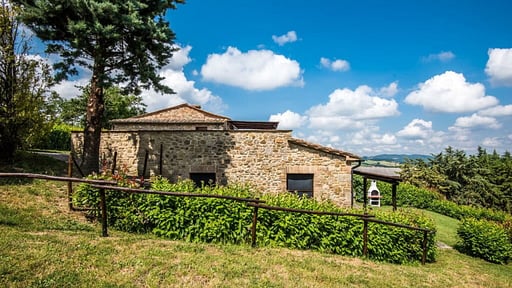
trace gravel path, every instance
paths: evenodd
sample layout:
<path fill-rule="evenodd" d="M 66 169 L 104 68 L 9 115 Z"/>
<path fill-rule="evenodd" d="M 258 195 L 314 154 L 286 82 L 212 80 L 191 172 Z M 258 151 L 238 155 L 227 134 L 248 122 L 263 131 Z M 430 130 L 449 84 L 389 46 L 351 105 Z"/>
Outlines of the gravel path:
<path fill-rule="evenodd" d="M 34 152 L 41 155 L 43 155 L 48 156 L 56 159 L 59 160 L 66 162 L 68 161 L 69 154 L 63 153 L 45 152 Z"/>

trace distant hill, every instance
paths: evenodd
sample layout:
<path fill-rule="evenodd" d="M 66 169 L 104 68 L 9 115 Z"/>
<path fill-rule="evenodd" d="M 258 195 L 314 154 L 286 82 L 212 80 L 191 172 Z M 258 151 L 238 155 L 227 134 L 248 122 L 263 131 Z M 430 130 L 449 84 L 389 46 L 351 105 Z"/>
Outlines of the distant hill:
<path fill-rule="evenodd" d="M 374 163 L 377 166 L 394 166 L 393 163 L 397 163 L 399 164 L 404 163 L 406 159 L 412 159 L 410 160 L 420 159 L 427 160 L 432 158 L 433 157 L 429 155 L 413 154 L 378 154 L 380 155 L 370 156 L 364 156 L 362 157 L 365 162 L 370 162 L 366 164 Z M 378 164 L 373 162 L 385 162 L 380 164 Z"/>

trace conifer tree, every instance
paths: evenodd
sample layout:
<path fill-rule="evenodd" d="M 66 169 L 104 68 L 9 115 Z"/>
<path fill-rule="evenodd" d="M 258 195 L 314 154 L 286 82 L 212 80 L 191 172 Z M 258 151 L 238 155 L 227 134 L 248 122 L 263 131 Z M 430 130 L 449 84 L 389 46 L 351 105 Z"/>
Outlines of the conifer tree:
<path fill-rule="evenodd" d="M 177 3 L 184 3 L 184 0 L 155 0 L 149 1 L 127 0 L 13 0 L 24 7 L 20 18 L 36 35 L 47 44 L 46 53 L 59 54 L 61 61 L 54 65 L 58 81 L 77 74 L 80 68 L 89 70 L 92 74 L 89 85 L 90 89 L 86 113 L 86 124 L 84 130 L 84 148 L 82 152 L 82 170 L 87 173 L 98 171 L 102 116 L 104 112 L 104 90 L 114 84 L 122 84 L 128 92 L 139 93 L 141 89 L 152 87 L 156 90 L 166 93 L 173 93 L 171 88 L 160 83 L 162 79 L 158 74 L 158 70 L 168 63 L 176 49 L 174 42 L 175 36 L 164 16 L 169 9 L 175 9 Z"/>

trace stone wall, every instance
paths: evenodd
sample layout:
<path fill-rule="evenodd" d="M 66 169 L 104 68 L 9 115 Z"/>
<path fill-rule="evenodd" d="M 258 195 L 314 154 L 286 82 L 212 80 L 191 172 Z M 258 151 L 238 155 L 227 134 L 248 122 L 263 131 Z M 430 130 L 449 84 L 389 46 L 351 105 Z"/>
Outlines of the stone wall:
<path fill-rule="evenodd" d="M 128 131 L 151 130 L 195 130 L 202 127 L 202 130 L 226 130 L 226 123 L 222 122 L 218 123 L 200 122 L 194 123 L 183 123 L 166 121 L 146 123 L 133 121 L 134 122 L 114 123 L 112 130 L 121 131 Z"/>
<path fill-rule="evenodd" d="M 103 133 L 100 154 L 107 162 L 112 160 L 114 154 L 117 150 L 117 167 L 125 167 L 130 175 L 141 175 L 143 168 L 146 149 L 149 155 L 146 176 L 159 174 L 159 163 L 162 158 L 162 175 L 174 181 L 180 178 L 188 178 L 190 173 L 216 173 L 216 182 L 223 185 L 230 183 L 249 183 L 266 193 L 277 193 L 286 191 L 286 173 L 314 173 L 314 197 L 319 200 L 330 200 L 342 206 L 349 206 L 351 193 L 351 168 L 346 162 L 344 157 L 332 154 L 289 142 L 291 131 L 269 130 L 259 130 L 244 131 L 233 131 L 112 131 Z M 81 151 L 82 135 L 76 132 L 73 136 L 73 148 L 76 152 Z"/>

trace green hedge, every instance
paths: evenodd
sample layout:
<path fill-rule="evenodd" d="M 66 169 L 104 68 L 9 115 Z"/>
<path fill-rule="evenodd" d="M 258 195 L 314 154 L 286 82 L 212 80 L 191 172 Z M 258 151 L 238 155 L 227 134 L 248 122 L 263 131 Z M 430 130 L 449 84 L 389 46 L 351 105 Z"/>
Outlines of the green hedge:
<path fill-rule="evenodd" d="M 457 249 L 461 252 L 472 256 L 481 258 L 494 263 L 505 263 L 511 258 L 512 234 L 512 216 L 503 211 L 491 209 L 461 205 L 455 203 L 444 199 L 439 193 L 423 188 L 419 188 L 407 183 L 401 183 L 397 189 L 397 206 L 409 206 L 417 208 L 430 210 L 462 221 L 458 229 L 458 234 L 462 241 L 457 245 Z M 391 185 L 383 183 L 379 183 L 379 189 L 383 197 L 381 202 L 385 205 L 391 205 Z"/>
<path fill-rule="evenodd" d="M 69 151 L 71 148 L 71 132 L 81 128 L 76 127 L 65 124 L 57 124 L 51 129 L 50 133 L 42 137 L 38 144 L 33 148 L 39 149 L 52 150 Z"/>
<path fill-rule="evenodd" d="M 233 243 L 249 243 L 251 239 L 250 230 L 252 223 L 253 208 L 243 203 L 212 198 L 188 197 L 173 197 L 148 194 L 133 194 L 109 191 L 107 197 L 109 225 L 118 229 L 135 232 L 150 232 L 162 237 L 173 239 L 181 239 L 194 242 Z M 274 246 L 301 249 L 309 249 L 349 256 L 361 256 L 363 248 L 363 221 L 355 217 L 323 216 L 259 209 L 258 215 L 257 242 L 259 246 Z M 416 262 L 421 260 L 423 232 L 369 223 L 368 255 L 371 259 L 396 263 L 405 263 Z M 248 198 L 260 197 L 268 205 L 309 210 L 363 213 L 359 210 L 343 210 L 330 203 L 320 203 L 311 199 L 301 198 L 285 193 L 277 195 L 262 195 L 245 186 L 207 187 L 196 189 L 191 181 L 183 181 L 173 184 L 162 178 L 153 180 L 152 190 L 190 192 L 225 195 Z M 377 212 L 376 219 L 435 230 L 433 221 L 421 214 L 409 211 L 396 213 L 388 212 Z M 97 207 L 98 203 L 97 191 L 85 185 L 80 185 L 75 194 L 75 204 Z M 430 235 L 428 239 L 428 248 L 427 261 L 434 262 L 436 255 L 435 237 Z"/>
<path fill-rule="evenodd" d="M 460 220 L 469 217 L 499 222 L 512 221 L 512 216 L 503 211 L 486 208 L 475 207 L 463 205 L 459 205 L 453 202 L 444 199 L 444 197 L 438 192 L 423 188 L 419 188 L 411 184 L 405 183 L 401 183 L 397 188 L 397 206 L 404 207 L 413 207 L 421 209 L 425 209 L 447 216 Z M 382 205 L 391 205 L 392 201 L 391 196 L 391 185 L 386 183 L 379 183 L 378 187 L 381 193 L 382 197 L 381 201 Z"/>
<path fill-rule="evenodd" d="M 484 259 L 490 262 L 501 264 L 507 264 L 512 257 L 512 245 L 509 236 L 503 226 L 495 222 L 484 220 L 479 220 L 472 218 L 467 218 L 462 220 L 457 232 L 461 240 L 456 246 L 456 249 L 463 253 Z"/>

